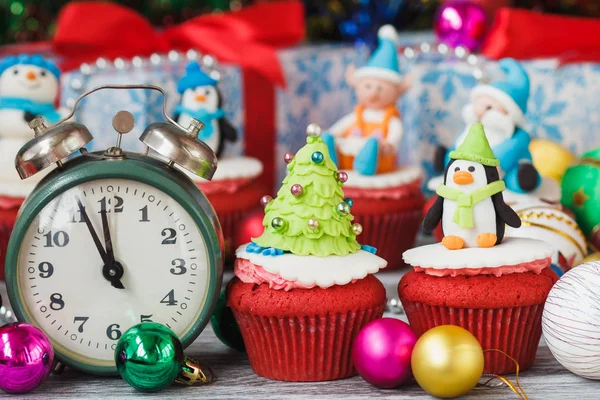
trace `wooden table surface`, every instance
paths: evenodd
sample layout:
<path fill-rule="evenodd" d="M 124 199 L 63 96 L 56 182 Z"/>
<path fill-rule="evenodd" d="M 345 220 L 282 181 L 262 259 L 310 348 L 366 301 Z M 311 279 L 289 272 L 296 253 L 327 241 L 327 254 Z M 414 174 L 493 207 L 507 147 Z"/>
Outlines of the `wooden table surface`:
<path fill-rule="evenodd" d="M 211 386 L 172 386 L 158 393 L 146 394 L 137 392 L 120 379 L 90 376 L 68 368 L 62 375 L 53 375 L 36 390 L 20 397 L 30 399 L 127 399 L 141 397 L 180 399 L 340 399 L 433 399 L 414 383 L 398 389 L 388 390 L 381 390 L 365 382 L 359 377 L 337 381 L 317 383 L 290 383 L 267 380 L 254 374 L 244 353 L 240 353 L 225 346 L 216 337 L 209 326 L 186 351 L 186 355 L 210 365 L 219 379 Z M 564 370 L 553 357 L 547 347 L 542 343 L 539 349 L 536 363 L 533 368 L 520 374 L 520 380 L 530 399 L 538 399 L 585 400 L 600 399 L 600 382 L 583 379 Z M 492 388 L 477 387 L 463 399 L 519 399 L 516 395 L 505 386 Z M 397 295 L 395 289 L 401 275 L 400 272 L 378 274 L 387 287 L 389 299 Z M 0 394 L 0 398 L 20 398 L 13 395 Z M 7 303 L 4 287 L 0 284 L 0 292 Z M 385 316 L 402 318 L 401 316 L 389 314 Z"/>

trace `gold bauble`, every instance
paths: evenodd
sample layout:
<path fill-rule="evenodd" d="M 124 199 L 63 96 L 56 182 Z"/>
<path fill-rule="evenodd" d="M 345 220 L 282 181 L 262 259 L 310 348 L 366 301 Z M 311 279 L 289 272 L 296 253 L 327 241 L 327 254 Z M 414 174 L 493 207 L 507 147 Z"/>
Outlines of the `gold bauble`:
<path fill-rule="evenodd" d="M 599 261 L 600 261 L 600 252 L 597 252 L 590 254 L 583 259 L 581 264 L 590 262 Z"/>
<path fill-rule="evenodd" d="M 552 178 L 560 183 L 568 167 L 572 164 L 575 159 L 575 157 L 569 150 L 557 143 L 550 140 L 542 139 L 533 139 L 530 144 L 529 149 L 531 153 L 534 165 L 538 171 L 542 176 Z"/>
<path fill-rule="evenodd" d="M 443 325 L 431 329 L 422 335 L 417 342 L 414 348 L 411 359 L 412 370 L 417 383 L 426 391 L 434 396 L 442 398 L 453 398 L 466 394 L 475 387 L 482 375 L 484 368 L 484 356 L 482 348 L 477 339 L 468 331 L 460 327 L 452 325 Z"/>

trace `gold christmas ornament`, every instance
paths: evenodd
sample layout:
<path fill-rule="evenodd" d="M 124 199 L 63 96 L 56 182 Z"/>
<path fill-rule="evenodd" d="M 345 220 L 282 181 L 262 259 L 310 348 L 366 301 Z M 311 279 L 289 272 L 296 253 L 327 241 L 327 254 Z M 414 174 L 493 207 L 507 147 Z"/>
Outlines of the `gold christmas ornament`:
<path fill-rule="evenodd" d="M 434 396 L 442 398 L 454 398 L 470 392 L 477 384 L 483 373 L 484 367 L 484 354 L 481 346 L 475 337 L 468 331 L 460 327 L 452 325 L 443 325 L 431 329 L 421 336 L 414 347 L 411 359 L 412 370 L 417 383 L 426 391 Z"/>
<path fill-rule="evenodd" d="M 312 230 L 317 230 L 319 227 L 319 222 L 317 219 L 313 218 L 310 218 L 307 223 L 308 227 Z"/>
<path fill-rule="evenodd" d="M 533 159 L 533 163 L 541 176 L 552 178 L 560 183 L 568 167 L 572 164 L 575 159 L 575 157 L 569 150 L 557 143 L 550 140 L 542 139 L 533 139 L 530 144 L 529 149 Z"/>
<path fill-rule="evenodd" d="M 363 229 L 362 225 L 358 223 L 354 223 L 352 226 L 353 231 L 355 235 L 360 235 L 362 233 Z"/>

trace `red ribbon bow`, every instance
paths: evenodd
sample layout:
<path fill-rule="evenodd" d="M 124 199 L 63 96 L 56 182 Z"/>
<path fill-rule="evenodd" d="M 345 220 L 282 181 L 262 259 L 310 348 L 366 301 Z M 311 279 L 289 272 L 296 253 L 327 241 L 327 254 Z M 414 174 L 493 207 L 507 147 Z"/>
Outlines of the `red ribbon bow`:
<path fill-rule="evenodd" d="M 213 55 L 220 61 L 234 63 L 241 67 L 261 74 L 274 84 L 285 86 L 285 80 L 276 53 L 277 47 L 290 46 L 299 42 L 304 37 L 304 13 L 302 4 L 297 0 L 255 4 L 236 12 L 202 15 L 189 20 L 179 25 L 158 31 L 141 15 L 129 8 L 108 2 L 76 2 L 67 4 L 60 12 L 57 23 L 57 30 L 53 40 L 54 50 L 64 58 L 60 65 L 64 71 L 75 68 L 84 62 L 90 62 L 100 57 L 111 59 L 119 57 L 130 58 L 137 55 L 146 56 L 152 53 L 163 53 L 173 50 L 186 51 L 190 49 Z"/>

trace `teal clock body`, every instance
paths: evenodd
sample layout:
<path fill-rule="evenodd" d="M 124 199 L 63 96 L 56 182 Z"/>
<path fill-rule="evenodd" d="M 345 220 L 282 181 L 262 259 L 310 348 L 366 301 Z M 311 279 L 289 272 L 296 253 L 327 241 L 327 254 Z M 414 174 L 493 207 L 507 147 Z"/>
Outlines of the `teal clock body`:
<path fill-rule="evenodd" d="M 223 239 L 219 223 L 210 203 L 194 183 L 170 163 L 166 163 L 145 155 L 124 152 L 120 157 L 105 157 L 101 154 L 83 154 L 60 166 L 44 178 L 22 206 L 11 237 L 6 258 L 6 280 L 9 297 L 18 319 L 38 326 L 48 335 L 54 347 L 57 359 L 66 365 L 94 374 L 116 374 L 114 351 L 118 339 L 129 327 L 144 321 L 158 322 L 172 329 L 185 347 L 192 343 L 209 321 L 220 292 L 223 269 Z"/>

